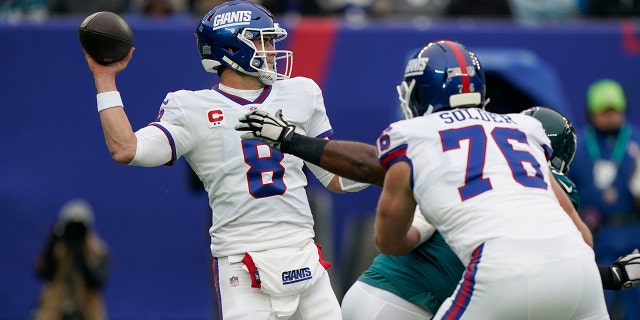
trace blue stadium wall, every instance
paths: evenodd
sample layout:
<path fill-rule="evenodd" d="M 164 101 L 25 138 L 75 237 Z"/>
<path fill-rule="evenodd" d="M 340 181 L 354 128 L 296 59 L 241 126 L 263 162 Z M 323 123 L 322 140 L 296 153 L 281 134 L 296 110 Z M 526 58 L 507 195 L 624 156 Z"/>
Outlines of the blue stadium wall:
<path fill-rule="evenodd" d="M 96 108 L 93 81 L 77 39 L 79 18 L 31 25 L 0 24 L 0 319 L 25 319 L 35 304 L 40 285 L 33 271 L 35 261 L 59 207 L 68 199 L 79 197 L 89 200 L 95 206 L 97 229 L 109 245 L 112 256 L 111 273 L 105 293 L 110 319 L 211 319 L 215 313 L 208 234 L 210 219 L 205 193 L 190 189 L 189 169 L 183 159 L 172 167 L 136 168 L 119 165 L 112 161 L 105 146 Z M 568 114 L 579 127 L 584 123 L 584 91 L 590 82 L 602 77 L 619 79 L 628 92 L 631 120 L 640 123 L 636 102 L 639 98 L 640 39 L 633 21 L 617 21 L 545 26 L 524 26 L 501 22 L 454 21 L 417 24 L 402 23 L 346 24 L 330 20 L 303 19 L 282 22 L 291 32 L 285 44 L 296 52 L 294 74 L 313 78 L 323 87 L 327 107 L 337 138 L 373 142 L 381 130 L 398 116 L 395 86 L 401 79 L 406 58 L 416 49 L 433 40 L 450 39 L 465 43 L 495 70 L 544 104 L 552 105 Z M 131 17 L 136 49 L 132 63 L 118 78 L 126 110 L 134 127 L 138 129 L 154 119 L 159 105 L 167 92 L 179 89 L 198 89 L 210 87 L 217 82 L 217 76 L 202 71 L 193 36 L 195 21 L 181 19 L 145 21 Z M 372 216 L 380 189 L 370 188 L 360 193 L 329 196 L 332 211 L 330 249 L 336 271 L 345 268 L 345 235 L 350 235 L 349 221 Z"/>

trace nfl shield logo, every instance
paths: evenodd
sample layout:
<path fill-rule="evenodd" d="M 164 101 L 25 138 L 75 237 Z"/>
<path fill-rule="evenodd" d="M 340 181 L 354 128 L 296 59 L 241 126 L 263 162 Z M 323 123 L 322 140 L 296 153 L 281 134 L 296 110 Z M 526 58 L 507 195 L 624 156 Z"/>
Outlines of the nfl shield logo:
<path fill-rule="evenodd" d="M 230 278 L 229 277 L 230 285 L 230 286 L 235 287 L 239 284 L 239 280 L 238 276 L 234 276 Z"/>

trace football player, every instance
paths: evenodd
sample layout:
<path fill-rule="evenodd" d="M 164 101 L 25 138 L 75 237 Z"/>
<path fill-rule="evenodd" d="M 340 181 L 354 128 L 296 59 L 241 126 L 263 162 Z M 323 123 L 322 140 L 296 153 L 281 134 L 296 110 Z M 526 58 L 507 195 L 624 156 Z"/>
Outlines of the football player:
<path fill-rule="evenodd" d="M 550 161 L 551 171 L 553 175 L 567 195 L 576 210 L 580 210 L 580 203 L 576 186 L 572 180 L 568 178 L 567 174 L 575 155 L 577 143 L 577 136 L 574 128 L 571 122 L 563 115 L 557 111 L 546 107 L 537 106 L 523 111 L 522 113 L 533 117 L 539 120 L 551 142 L 553 151 Z M 620 258 L 613 265 L 598 265 L 602 282 L 603 288 L 607 290 L 624 290 L 640 285 L 640 255 L 637 249 L 632 253 Z"/>
<path fill-rule="evenodd" d="M 400 257 L 392 257 L 381 255 L 375 259 L 372 266 L 349 291 L 343 301 L 343 311 L 345 318 L 349 318 L 346 309 L 357 310 L 359 319 L 382 319 L 391 314 L 409 319 L 429 317 L 429 313 L 424 313 L 423 309 L 434 310 L 439 306 L 438 299 L 452 291 L 453 287 L 448 290 L 446 285 L 428 287 L 424 285 L 423 278 L 443 278 L 449 280 L 452 274 L 457 275 L 453 270 L 459 262 L 451 261 L 438 269 L 436 265 L 431 269 L 440 274 L 430 273 L 410 272 L 418 268 L 420 264 L 429 265 L 437 264 L 432 251 L 430 256 L 429 249 L 419 253 L 422 248 L 427 248 L 430 240 L 406 256 Z M 381 185 L 385 172 L 377 162 L 374 147 L 366 144 L 350 141 L 321 141 L 292 134 L 287 135 L 283 129 L 291 125 L 282 119 L 282 115 L 278 113 L 276 117 L 258 112 L 244 117 L 236 129 L 252 131 L 244 136 L 244 138 L 261 140 L 272 146 L 313 161 L 334 172 L 341 173 L 354 179 Z M 605 266 L 607 273 L 616 266 L 624 275 L 621 282 L 630 287 L 634 282 L 637 286 L 638 281 L 630 280 L 626 275 L 632 265 L 630 260 L 638 260 L 638 254 L 632 254 L 620 259 L 613 267 Z M 360 283 L 370 272 L 370 278 L 378 280 L 378 287 Z M 263 127 L 270 127 L 271 135 L 263 135 Z M 405 100 L 407 90 L 401 90 L 401 100 Z M 356 296 L 358 305 L 354 307 L 352 296 Z M 397 267 L 407 261 L 409 268 Z M 419 308 L 406 301 L 411 301 L 424 308 Z M 412 61 L 412 65 L 419 65 L 419 61 Z M 390 299 L 379 299 L 386 294 Z M 272 130 L 279 126 L 281 130 Z M 412 89 L 407 91 L 415 93 Z"/>
<path fill-rule="evenodd" d="M 134 166 L 151 167 L 173 164 L 179 157 L 184 157 L 203 183 L 208 194 L 212 215 L 210 251 L 214 258 L 213 269 L 221 319 L 337 319 L 341 317 L 339 304 L 326 271 L 330 264 L 322 258 L 320 245 L 314 242 L 314 223 L 305 190 L 307 182 L 303 169 L 304 163 L 300 158 L 282 153 L 256 141 L 242 140 L 240 133 L 234 130 L 235 120 L 248 111 L 257 110 L 272 112 L 284 107 L 298 134 L 324 139 L 333 133 L 326 111 L 321 90 L 313 80 L 301 77 L 290 78 L 293 52 L 276 49 L 276 44 L 288 35 L 267 9 L 253 1 L 227 1 L 213 8 L 199 22 L 196 29 L 197 47 L 204 69 L 219 76 L 220 82 L 212 88 L 196 91 L 180 90 L 168 93 L 162 101 L 155 122 L 134 132 L 125 112 L 116 84 L 116 75 L 125 69 L 132 58 L 133 48 L 123 60 L 106 65 L 99 64 L 85 53 L 86 60 L 95 80 L 98 108 L 107 146 L 115 162 Z M 309 164 L 311 171 L 331 191 L 339 192 L 363 190 L 366 184 L 352 182 Z"/>

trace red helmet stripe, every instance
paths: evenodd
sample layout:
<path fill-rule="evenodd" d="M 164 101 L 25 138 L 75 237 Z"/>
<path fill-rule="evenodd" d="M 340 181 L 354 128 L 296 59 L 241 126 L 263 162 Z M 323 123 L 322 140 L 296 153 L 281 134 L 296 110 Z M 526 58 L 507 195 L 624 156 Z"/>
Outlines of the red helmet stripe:
<path fill-rule="evenodd" d="M 471 92 L 470 89 L 470 79 L 468 74 L 466 61 L 463 53 L 459 46 L 455 43 L 451 41 L 443 41 L 451 48 L 455 55 L 459 65 L 462 76 L 462 93 L 467 93 Z"/>

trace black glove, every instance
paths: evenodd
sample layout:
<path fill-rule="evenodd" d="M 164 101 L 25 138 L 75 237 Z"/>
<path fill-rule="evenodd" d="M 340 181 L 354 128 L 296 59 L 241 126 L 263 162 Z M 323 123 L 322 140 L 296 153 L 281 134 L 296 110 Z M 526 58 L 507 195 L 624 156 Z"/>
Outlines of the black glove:
<path fill-rule="evenodd" d="M 296 126 L 284 120 L 282 116 L 282 110 L 278 110 L 274 116 L 264 111 L 259 110 L 247 114 L 240 118 L 239 123 L 235 128 L 238 131 L 249 131 L 240 137 L 244 140 L 258 140 L 279 151 L 282 151 L 283 144 L 286 145 L 290 143 L 295 131 Z"/>
<path fill-rule="evenodd" d="M 637 248 L 631 253 L 618 259 L 611 267 L 611 269 L 616 277 L 618 277 L 622 283 L 622 289 L 627 289 L 635 287 L 640 285 L 640 254 Z"/>

